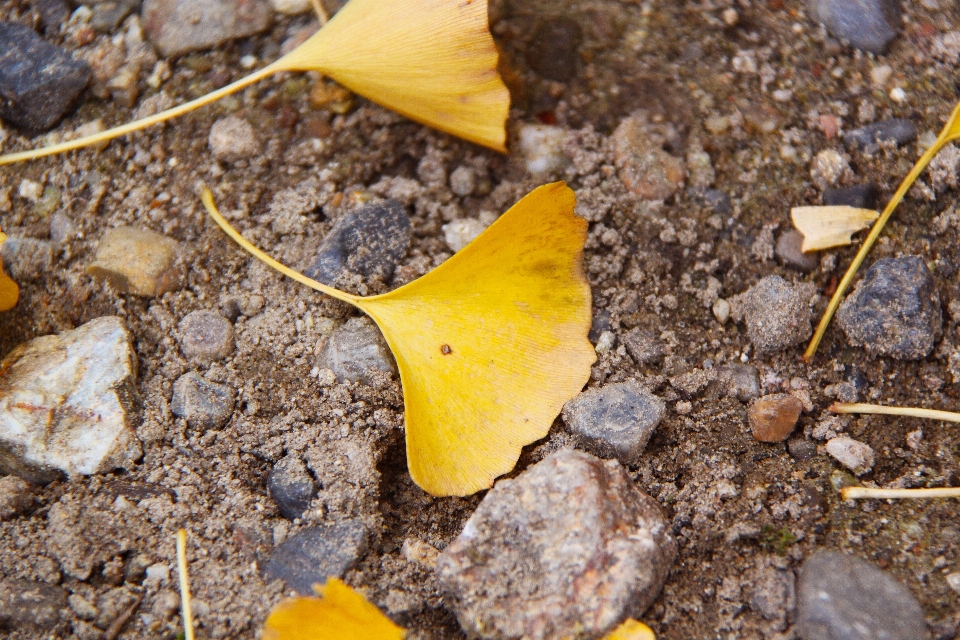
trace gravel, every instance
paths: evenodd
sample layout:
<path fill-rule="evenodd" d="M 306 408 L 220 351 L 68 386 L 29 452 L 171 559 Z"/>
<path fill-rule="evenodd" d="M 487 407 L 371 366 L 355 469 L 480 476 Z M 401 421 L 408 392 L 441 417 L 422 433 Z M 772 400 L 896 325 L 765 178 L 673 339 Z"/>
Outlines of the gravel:
<path fill-rule="evenodd" d="M 240 116 L 232 115 L 217 120 L 210 129 L 208 144 L 211 151 L 216 158 L 228 162 L 250 159 L 260 153 L 262 147 L 257 133 L 249 121 Z"/>
<path fill-rule="evenodd" d="M 753 436 L 757 441 L 772 443 L 781 442 L 787 439 L 794 429 L 798 421 L 803 408 L 802 402 L 792 395 L 780 393 L 764 396 L 752 404 L 748 411 L 748 420 Z"/>
<path fill-rule="evenodd" d="M 15 475 L 0 476 L 0 522 L 13 518 L 23 513 L 33 506 L 35 499 L 34 492 L 30 484 Z"/>
<path fill-rule="evenodd" d="M 808 8 L 813 19 L 825 24 L 830 34 L 839 39 L 847 41 L 855 47 L 873 53 L 883 53 L 900 31 L 902 18 L 902 11 L 899 0 L 807 0 Z"/>
<path fill-rule="evenodd" d="M 875 209 L 877 205 L 877 199 L 879 194 L 877 186 L 872 183 L 865 183 L 833 189 L 828 189 L 824 191 L 822 196 L 823 204 L 832 206 L 843 205 L 858 208 Z"/>
<path fill-rule="evenodd" d="M 743 318 L 751 343 L 760 353 L 773 353 L 803 342 L 812 335 L 811 316 L 809 301 L 812 293 L 808 285 L 792 285 L 779 276 L 769 276 L 764 278 L 744 293 L 735 297 L 734 313 Z"/>
<path fill-rule="evenodd" d="M 235 343 L 233 324 L 217 312 L 206 310 L 198 310 L 188 314 L 179 322 L 179 340 L 181 349 L 185 357 L 202 362 L 210 362 L 222 359 L 230 355 L 234 350 Z"/>
<path fill-rule="evenodd" d="M 845 436 L 829 439 L 826 445 L 826 452 L 848 469 L 858 476 L 869 472 L 874 466 L 875 457 L 873 449 L 866 444 Z"/>
<path fill-rule="evenodd" d="M 0 582 L 0 629 L 6 629 L 11 631 L 26 630 L 37 632 L 54 630 L 59 624 L 62 616 L 61 611 L 67 608 L 67 592 L 61 587 L 31 580 L 9 579 Z"/>
<path fill-rule="evenodd" d="M 219 428 L 225 425 L 233 413 L 235 392 L 229 386 L 213 382 L 205 379 L 195 372 L 187 372 L 174 383 L 170 407 L 173 414 L 186 420 L 189 425 L 200 428 Z"/>
<path fill-rule="evenodd" d="M 268 490 L 282 516 L 291 520 L 300 518 L 310 505 L 317 492 L 317 485 L 302 459 L 294 455 L 288 455 L 275 463 L 268 480 Z"/>
<path fill-rule="evenodd" d="M 270 26 L 272 15 L 271 5 L 263 0 L 245 0 L 241 3 L 230 0 L 143 0 L 142 19 L 145 33 L 152 44 L 164 57 L 174 57 L 195 51 L 214 47 L 230 40 L 260 33 Z"/>
<path fill-rule="evenodd" d="M 161 296 L 165 293 L 179 289 L 182 285 L 184 275 L 178 259 L 183 249 L 177 241 L 151 231 L 127 227 L 116 227 L 104 232 L 92 263 L 86 267 L 86 273 L 95 278 L 107 280 L 118 292 L 150 297 Z"/>
<path fill-rule="evenodd" d="M 486 229 L 486 225 L 478 220 L 469 218 L 452 221 L 442 226 L 445 242 L 452 252 L 458 252 L 478 236 Z"/>
<path fill-rule="evenodd" d="M 665 352 L 665 346 L 657 333 L 649 329 L 641 327 L 635 327 L 622 336 L 622 342 L 631 358 L 638 364 L 652 364 L 661 360 Z"/>
<path fill-rule="evenodd" d="M 648 200 L 665 200 L 674 194 L 683 186 L 687 173 L 685 164 L 683 159 L 672 156 L 663 149 L 664 138 L 650 124 L 644 114 L 636 114 L 623 120 L 613 133 L 611 141 L 613 146 L 614 160 L 620 178 L 626 188 L 640 198 Z"/>
<path fill-rule="evenodd" d="M 370 373 L 377 372 L 396 374 L 396 364 L 382 335 L 373 322 L 365 318 L 352 318 L 332 332 L 317 362 L 319 369 L 328 369 L 332 371 L 337 380 L 354 382 L 370 379 Z"/>
<path fill-rule="evenodd" d="M 716 379 L 718 385 L 726 395 L 737 398 L 740 402 L 748 402 L 759 397 L 761 392 L 759 374 L 757 368 L 751 365 L 742 363 L 731 363 L 717 368 Z"/>
<path fill-rule="evenodd" d="M 519 129 L 517 136 L 517 148 L 522 158 L 527 171 L 534 176 L 547 176 L 555 174 L 568 165 L 569 160 L 563 152 L 563 146 L 568 132 L 559 127 L 543 124 L 522 124 Z"/>
<path fill-rule="evenodd" d="M 917 130 L 912 121 L 904 119 L 894 118 L 873 123 L 847 132 L 846 139 L 848 145 L 869 151 L 881 143 L 891 141 L 901 145 L 908 144 L 917 138 Z"/>
<path fill-rule="evenodd" d="M 815 270 L 821 264 L 817 252 L 804 253 L 801 250 L 804 238 L 802 233 L 793 228 L 781 234 L 777 241 L 775 251 L 776 256 L 784 265 L 805 273 Z"/>
<path fill-rule="evenodd" d="M 343 522 L 307 528 L 288 538 L 271 552 L 263 568 L 264 577 L 269 580 L 282 579 L 287 587 L 302 595 L 314 595 L 313 584 L 324 584 L 329 577 L 342 578 L 346 572 L 354 566 L 367 549 L 369 533 L 366 526 L 360 520 L 349 520 Z"/>

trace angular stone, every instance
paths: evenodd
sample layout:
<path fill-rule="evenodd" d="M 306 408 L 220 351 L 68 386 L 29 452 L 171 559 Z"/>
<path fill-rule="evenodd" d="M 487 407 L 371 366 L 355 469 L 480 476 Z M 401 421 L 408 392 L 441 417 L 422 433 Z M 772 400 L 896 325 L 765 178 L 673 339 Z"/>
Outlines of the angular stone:
<path fill-rule="evenodd" d="M 751 405 L 748 411 L 748 420 L 753 436 L 757 441 L 770 443 L 781 442 L 787 439 L 796 426 L 803 408 L 802 402 L 797 398 L 788 394 L 779 393 L 765 396 Z"/>
<path fill-rule="evenodd" d="M 30 4 L 40 15 L 41 22 L 45 28 L 47 35 L 54 34 L 59 31 L 60 25 L 70 16 L 70 7 L 65 0 L 31 0 Z"/>
<path fill-rule="evenodd" d="M 902 119 L 889 119 L 870 124 L 850 131 L 846 135 L 847 144 L 855 148 L 861 148 L 868 149 L 886 141 L 894 141 L 899 145 L 903 145 L 913 141 L 917 136 L 916 127 L 910 120 Z"/>
<path fill-rule="evenodd" d="M 117 227 L 105 231 L 98 247 L 93 263 L 86 267 L 86 273 L 95 278 L 105 278 L 118 292 L 150 297 L 160 296 L 181 286 L 183 274 L 176 260 L 180 249 L 178 242 L 159 234 L 129 227 Z"/>
<path fill-rule="evenodd" d="M 657 502 L 636 488 L 618 461 L 602 461 L 586 453 L 562 449 L 513 479 L 501 480 L 487 494 L 458 537 L 440 555 L 436 570 L 451 607 L 469 637 L 503 640 L 523 637 L 532 640 L 569 637 L 597 638 L 616 627 L 625 617 L 639 617 L 659 593 L 677 551 L 668 522 Z"/>
<path fill-rule="evenodd" d="M 834 37 L 850 42 L 855 48 L 878 54 L 884 52 L 889 44 L 897 35 L 901 27 L 902 11 L 899 0 L 808 0 L 807 4 L 812 18 L 816 21 L 823 23 Z"/>
<path fill-rule="evenodd" d="M 684 161 L 667 153 L 647 129 L 645 119 L 636 116 L 632 116 L 623 120 L 612 135 L 614 150 L 614 160 L 621 180 L 627 189 L 642 198 L 649 200 L 663 200 L 670 197 L 682 187 L 687 173 Z"/>
<path fill-rule="evenodd" d="M 288 538 L 273 550 L 263 569 L 264 578 L 268 580 L 281 579 L 290 588 L 303 595 L 314 595 L 312 584 L 324 584 L 328 577 L 342 578 L 345 573 L 353 567 L 366 550 L 368 541 L 368 529 L 358 520 L 348 520 L 339 523 L 308 528 Z"/>
<path fill-rule="evenodd" d="M 68 52 L 43 40 L 31 29 L 18 23 L 0 22 L 0 83 L 0 118 L 9 123 L 30 130 L 47 130 L 59 122 L 87 84 L 91 76 L 91 71 L 88 65 L 73 58 Z"/>
<path fill-rule="evenodd" d="M 91 3 L 93 12 L 89 24 L 99 33 L 112 33 L 125 18 L 140 7 L 140 0 L 100 0 Z"/>
<path fill-rule="evenodd" d="M 380 332 L 372 321 L 364 317 L 350 319 L 343 325 L 332 332 L 318 361 L 318 368 L 332 370 L 338 381 L 346 381 L 355 382 L 368 379 L 368 372 L 380 371 L 396 374 L 396 365 L 387 345 Z"/>
<path fill-rule="evenodd" d="M 806 560 L 802 566 L 797 588 L 797 630 L 802 640 L 926 640 L 928 636 L 923 610 L 917 600 L 908 589 L 888 574 L 871 564 L 854 556 L 830 551 L 820 551 Z"/>
<path fill-rule="evenodd" d="M 888 356 L 902 360 L 914 360 L 926 357 L 933 349 L 942 332 L 942 313 L 939 294 L 933 276 L 920 256 L 905 256 L 897 258 L 883 258 L 872 264 L 853 293 L 841 305 L 836 316 L 851 345 L 864 347 L 872 354 Z"/>
<path fill-rule="evenodd" d="M 233 115 L 219 119 L 212 125 L 208 139 L 208 144 L 213 155 L 221 160 L 231 162 L 256 156 L 262 150 L 258 135 L 248 120 L 240 116 Z"/>
<path fill-rule="evenodd" d="M 145 0 L 142 9 L 143 26 L 148 38 L 164 57 L 176 57 L 190 52 L 214 47 L 232 39 L 250 36 L 265 30 L 271 25 L 272 12 L 269 3 L 262 0 Z"/>
<path fill-rule="evenodd" d="M 458 252 L 483 232 L 487 228 L 481 221 L 471 218 L 466 218 L 453 221 L 447 224 L 443 225 L 442 230 L 444 234 L 444 240 L 451 251 Z"/>
<path fill-rule="evenodd" d="M 109 316 L 91 321 L 74 330 L 38 338 L 16 348 L 0 364 L 0 472 L 15 474 L 35 482 L 49 481 L 58 469 L 71 475 L 105 473 L 117 468 L 129 468 L 143 454 L 133 427 L 137 417 L 136 358 L 130 335 L 120 318 Z"/>
<path fill-rule="evenodd" d="M 716 381 L 718 386 L 726 395 L 735 397 L 742 402 L 748 402 L 760 396 L 759 372 L 755 366 L 737 362 L 717 367 Z"/>
<path fill-rule="evenodd" d="M 409 217 L 401 204 L 393 199 L 364 206 L 340 218 L 324 239 L 312 264 L 304 273 L 309 277 L 331 286 L 338 286 L 339 279 L 353 274 L 367 279 L 376 278 L 385 283 L 391 279 L 398 262 L 407 252 L 412 238 L 412 229 Z"/>
<path fill-rule="evenodd" d="M 578 48 L 583 35 L 580 25 L 571 18 L 561 16 L 548 18 L 537 28 L 528 49 L 526 59 L 531 68 L 544 78 L 560 82 L 567 82 L 576 75 L 578 60 Z"/>
<path fill-rule="evenodd" d="M 784 265 L 802 272 L 811 272 L 819 266 L 819 258 L 817 252 L 803 253 L 801 249 L 804 238 L 802 233 L 794 229 L 782 233 L 777 241 L 775 250 L 776 256 Z"/>
<path fill-rule="evenodd" d="M 181 349 L 186 357 L 204 362 L 210 362 L 224 358 L 232 353 L 235 345 L 233 325 L 219 313 L 207 310 L 199 310 L 187 314 L 179 323 L 179 335 Z"/>
<path fill-rule="evenodd" d="M 826 445 L 826 452 L 858 476 L 870 471 L 874 465 L 875 457 L 873 449 L 866 444 L 845 436 L 831 438 Z"/>
<path fill-rule="evenodd" d="M 301 458 L 294 455 L 288 455 L 277 462 L 272 469 L 268 481 L 268 489 L 282 516 L 291 520 L 300 518 L 310 505 L 317 492 L 317 484 Z"/>
<path fill-rule="evenodd" d="M 657 332 L 641 327 L 634 327 L 623 336 L 622 341 L 628 353 L 637 364 L 652 364 L 662 359 L 665 352 L 665 347 Z"/>
<path fill-rule="evenodd" d="M 31 485 L 17 476 L 9 475 L 0 478 L 0 521 L 8 520 L 24 512 L 34 504 L 34 495 Z"/>
<path fill-rule="evenodd" d="M 67 599 L 67 592 L 60 587 L 36 581 L 12 578 L 0 582 L 0 629 L 7 629 L 17 631 L 49 631 L 58 625 L 62 619 L 69 619 Z"/>
<path fill-rule="evenodd" d="M 570 431 L 576 435 L 583 446 L 602 457 L 615 457 L 625 464 L 634 465 L 639 464 L 640 458 L 653 432 L 663 417 L 666 407 L 664 402 L 634 381 L 610 384 L 582 392 L 563 407 L 563 418 Z"/>
<path fill-rule="evenodd" d="M 806 287 L 790 285 L 780 276 L 767 276 L 743 294 L 737 297 L 747 329 L 747 333 L 756 350 L 762 353 L 776 352 L 804 341 L 812 335 L 811 315 Z"/>
<path fill-rule="evenodd" d="M 229 386 L 208 381 L 195 372 L 188 372 L 180 377 L 174 384 L 170 408 L 174 414 L 185 419 L 190 426 L 202 428 L 220 428 L 230 419 L 234 408 L 234 391 Z"/>

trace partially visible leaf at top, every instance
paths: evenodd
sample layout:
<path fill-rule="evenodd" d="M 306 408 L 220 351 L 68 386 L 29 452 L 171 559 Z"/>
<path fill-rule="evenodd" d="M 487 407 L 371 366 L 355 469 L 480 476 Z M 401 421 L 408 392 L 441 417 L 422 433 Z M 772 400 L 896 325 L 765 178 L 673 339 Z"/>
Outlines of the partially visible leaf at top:
<path fill-rule="evenodd" d="M 488 0 L 351 0 L 311 38 L 277 61 L 233 83 L 194 100 L 146 118 L 88 136 L 39 149 L 0 156 L 0 165 L 49 155 L 96 144 L 173 118 L 215 101 L 275 73 L 287 71 L 316 71 L 332 78 L 357 93 L 418 122 L 505 153 L 506 134 L 505 125 L 510 103 L 510 95 L 497 70 L 498 54 L 488 27 Z"/>
<path fill-rule="evenodd" d="M 590 325 L 591 293 L 581 265 L 587 222 L 574 214 L 575 195 L 562 181 L 538 187 L 510 209 L 466 247 L 430 273 L 391 292 L 366 298 L 348 294 L 314 281 L 282 265 L 252 246 L 217 213 L 209 191 L 204 193 L 204 204 L 221 227 L 249 252 L 285 274 L 317 290 L 354 305 L 372 317 L 382 331 L 396 359 L 404 392 L 407 462 L 412 479 L 432 495 L 468 495 L 491 486 L 495 478 L 513 469 L 524 446 L 544 437 L 564 404 L 586 385 L 596 354 L 587 337 Z"/>
<path fill-rule="evenodd" d="M 17 303 L 19 296 L 19 287 L 7 274 L 3 267 L 2 262 L 0 262 L 0 311 L 6 311 L 12 309 Z M 0 230 L 0 246 L 6 241 L 6 235 Z"/>
<path fill-rule="evenodd" d="M 604 640 L 655 640 L 655 634 L 648 626 L 633 619 L 629 619 L 624 622 L 612 632 L 605 636 Z"/>
<path fill-rule="evenodd" d="M 851 244 L 851 234 L 869 227 L 879 214 L 875 211 L 847 206 L 804 206 L 791 208 L 791 218 L 795 226 L 804 236 L 802 252 L 818 251 Z"/>

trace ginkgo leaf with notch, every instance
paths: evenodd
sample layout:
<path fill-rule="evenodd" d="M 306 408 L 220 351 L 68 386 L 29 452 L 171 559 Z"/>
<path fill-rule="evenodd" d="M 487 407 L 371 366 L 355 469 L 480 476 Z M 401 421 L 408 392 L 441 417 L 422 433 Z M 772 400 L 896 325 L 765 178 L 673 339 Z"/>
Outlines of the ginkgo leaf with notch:
<path fill-rule="evenodd" d="M 457 254 L 426 275 L 389 293 L 370 297 L 355 296 L 316 282 L 278 263 L 247 241 L 219 215 L 208 190 L 202 200 L 218 224 L 241 246 L 268 265 L 310 287 L 358 307 L 377 322 L 397 361 L 404 393 L 407 461 L 412 479 L 432 495 L 468 495 L 491 486 L 495 478 L 514 469 L 522 447 L 544 437 L 564 404 L 586 385 L 596 354 L 586 335 L 590 326 L 591 293 L 581 265 L 587 222 L 574 214 L 575 194 L 563 182 L 541 186 L 528 194 Z"/>
<path fill-rule="evenodd" d="M 1 260 L 0 262 L 0 311 L 6 311 L 12 309 L 17 303 L 19 296 L 19 287 L 10 277 L 6 272 Z M 7 235 L 0 230 L 0 247 L 6 241 Z"/>
<path fill-rule="evenodd" d="M 876 211 L 848 206 L 803 206 L 791 208 L 791 218 L 795 227 L 804 237 L 801 249 L 804 252 L 818 251 L 851 244 L 852 234 L 868 227 L 879 215 Z"/>
<path fill-rule="evenodd" d="M 233 83 L 194 100 L 146 118 L 88 136 L 38 149 L 0 156 L 0 165 L 41 157 L 93 145 L 171 119 L 222 98 L 275 73 L 289 71 L 316 71 L 332 78 L 353 91 L 418 122 L 505 153 L 505 125 L 511 96 L 497 71 L 498 54 L 488 27 L 488 0 L 351 0 L 313 36 L 279 60 Z"/>

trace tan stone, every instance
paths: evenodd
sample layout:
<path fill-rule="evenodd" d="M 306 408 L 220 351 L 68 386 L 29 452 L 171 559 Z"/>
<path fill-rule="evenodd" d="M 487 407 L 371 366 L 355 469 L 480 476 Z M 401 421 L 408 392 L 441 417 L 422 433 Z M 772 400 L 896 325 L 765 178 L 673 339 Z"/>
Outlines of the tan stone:
<path fill-rule="evenodd" d="M 105 231 L 98 247 L 94 262 L 86 268 L 86 273 L 92 277 L 107 279 L 118 292 L 150 297 L 159 296 L 180 287 L 183 274 L 176 261 L 181 246 L 176 241 L 154 232 L 127 227 L 119 227 Z"/>
<path fill-rule="evenodd" d="M 796 425 L 803 407 L 801 400 L 789 394 L 772 394 L 763 397 L 756 401 L 748 410 L 748 419 L 754 438 L 762 442 L 781 442 L 786 440 Z"/>

